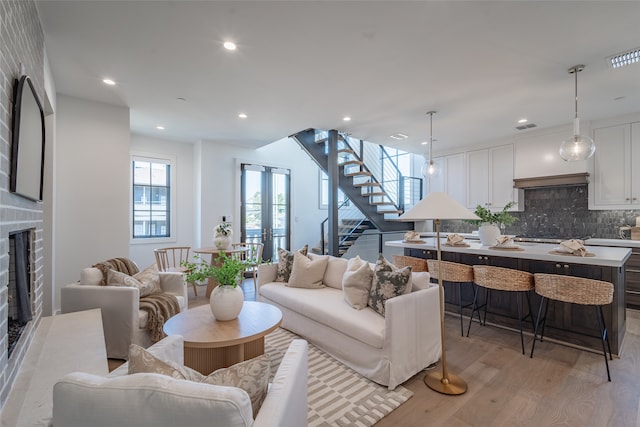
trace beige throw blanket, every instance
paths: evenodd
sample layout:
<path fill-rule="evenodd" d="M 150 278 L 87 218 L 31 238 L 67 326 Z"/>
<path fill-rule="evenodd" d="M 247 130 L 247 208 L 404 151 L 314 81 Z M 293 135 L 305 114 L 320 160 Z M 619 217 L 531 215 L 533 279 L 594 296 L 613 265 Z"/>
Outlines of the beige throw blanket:
<path fill-rule="evenodd" d="M 165 337 L 163 330 L 163 326 L 166 320 L 179 313 L 180 309 L 178 301 L 175 295 L 167 293 L 153 294 L 140 298 L 140 309 L 147 311 L 148 315 L 147 328 L 151 333 L 152 342 L 156 342 Z"/>
<path fill-rule="evenodd" d="M 124 273 L 128 275 L 132 276 L 139 272 L 139 270 L 134 262 L 127 258 L 121 257 L 119 258 L 115 258 L 105 261 L 94 264 L 93 267 L 98 268 L 102 273 L 103 278 L 100 284 L 104 286 L 107 285 L 107 278 L 109 270 L 113 270 Z"/>

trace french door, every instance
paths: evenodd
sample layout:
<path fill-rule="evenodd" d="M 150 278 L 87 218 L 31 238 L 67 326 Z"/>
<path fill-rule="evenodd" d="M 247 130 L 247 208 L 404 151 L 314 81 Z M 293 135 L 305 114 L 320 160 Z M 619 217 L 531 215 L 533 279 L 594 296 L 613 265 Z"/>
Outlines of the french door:
<path fill-rule="evenodd" d="M 289 249 L 290 241 L 290 170 L 259 165 L 242 164 L 241 185 L 241 233 L 243 242 L 264 243 L 263 260 L 277 261 L 277 248 Z"/>

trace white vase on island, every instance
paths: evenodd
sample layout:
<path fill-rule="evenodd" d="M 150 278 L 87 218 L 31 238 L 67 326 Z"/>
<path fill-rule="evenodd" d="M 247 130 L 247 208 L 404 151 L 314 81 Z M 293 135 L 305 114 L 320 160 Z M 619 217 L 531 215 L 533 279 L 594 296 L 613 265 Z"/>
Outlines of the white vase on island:
<path fill-rule="evenodd" d="M 492 246 L 497 243 L 497 239 L 501 233 L 500 228 L 496 224 L 490 223 L 482 223 L 478 230 L 478 236 L 481 243 L 485 246 Z"/>

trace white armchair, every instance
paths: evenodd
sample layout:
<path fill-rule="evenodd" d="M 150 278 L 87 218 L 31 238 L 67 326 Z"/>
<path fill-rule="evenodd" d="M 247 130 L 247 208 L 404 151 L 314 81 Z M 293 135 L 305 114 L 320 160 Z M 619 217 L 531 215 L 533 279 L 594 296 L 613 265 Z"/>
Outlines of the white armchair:
<path fill-rule="evenodd" d="M 109 358 L 128 359 L 129 344 L 134 343 L 146 348 L 152 344 L 151 336 L 146 327 L 148 316 L 147 312 L 139 308 L 140 293 L 138 289 L 133 287 L 90 285 L 80 283 L 68 284 L 61 289 L 61 313 L 66 313 L 98 308 L 101 309 L 107 355 Z M 160 285 L 163 291 L 174 294 L 177 298 L 180 306 L 180 312 L 186 310 L 188 302 L 187 286 L 185 282 L 183 273 L 160 272 Z"/>
<path fill-rule="evenodd" d="M 53 425 L 69 427 L 153 426 L 158 427 L 189 426 L 262 427 L 307 427 L 307 341 L 294 339 L 286 352 L 269 388 L 267 395 L 255 419 L 252 415 L 251 401 L 245 391 L 237 388 L 198 383 L 156 374 L 147 373 L 127 375 L 126 364 L 115 370 L 107 377 L 78 372 L 68 374 L 57 382 L 53 389 Z M 183 364 L 183 338 L 175 335 L 167 337 L 149 348 L 150 353 L 162 360 Z"/>

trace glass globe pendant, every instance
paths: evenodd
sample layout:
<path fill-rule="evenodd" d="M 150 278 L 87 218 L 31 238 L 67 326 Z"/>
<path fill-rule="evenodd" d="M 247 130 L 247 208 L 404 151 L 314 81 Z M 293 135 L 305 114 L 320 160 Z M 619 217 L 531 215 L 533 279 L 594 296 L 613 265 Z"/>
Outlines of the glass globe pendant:
<path fill-rule="evenodd" d="M 432 135 L 433 127 L 433 116 L 437 111 L 430 111 L 426 113 L 430 116 L 430 129 L 429 146 L 429 150 L 428 161 L 426 158 L 424 163 L 421 168 L 421 174 L 427 178 L 437 176 L 438 171 L 433 160 L 432 153 L 432 147 L 434 139 Z"/>
<path fill-rule="evenodd" d="M 595 151 L 595 145 L 593 140 L 589 137 L 585 135 L 581 135 L 579 129 L 578 106 L 577 81 L 577 74 L 584 69 L 585 65 L 576 65 L 568 70 L 569 73 L 575 75 L 575 116 L 573 124 L 573 137 L 563 141 L 560 147 L 559 153 L 562 159 L 566 161 L 576 161 L 585 160 L 591 157 Z"/>

